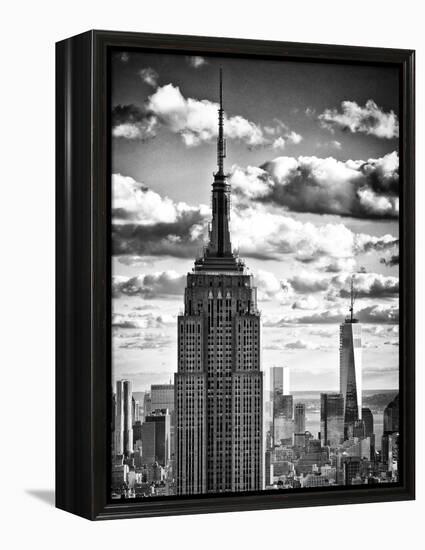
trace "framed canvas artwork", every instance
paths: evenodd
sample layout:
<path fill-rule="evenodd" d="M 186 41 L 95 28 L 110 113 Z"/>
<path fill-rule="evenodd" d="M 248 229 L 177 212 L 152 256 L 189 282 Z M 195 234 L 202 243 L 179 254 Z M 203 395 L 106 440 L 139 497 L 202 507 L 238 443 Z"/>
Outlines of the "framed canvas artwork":
<path fill-rule="evenodd" d="M 198 37 L 91 31 L 57 43 L 57 507 L 90 519 L 102 519 L 414 499 L 414 55 L 413 51 Z"/>

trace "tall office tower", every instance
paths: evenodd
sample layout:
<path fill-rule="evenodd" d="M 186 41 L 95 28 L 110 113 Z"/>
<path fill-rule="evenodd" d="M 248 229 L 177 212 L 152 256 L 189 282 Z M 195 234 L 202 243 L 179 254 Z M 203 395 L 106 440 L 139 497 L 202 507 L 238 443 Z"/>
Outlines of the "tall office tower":
<path fill-rule="evenodd" d="M 272 397 L 275 392 L 281 394 L 290 394 L 290 372 L 289 367 L 275 367 L 270 367 L 270 389 Z"/>
<path fill-rule="evenodd" d="M 392 469 L 393 460 L 397 460 L 398 456 L 398 442 L 399 436 L 397 432 L 389 433 L 388 432 L 383 434 L 381 441 L 381 462 L 389 467 L 386 469 Z"/>
<path fill-rule="evenodd" d="M 320 415 L 321 429 L 321 438 L 323 445 L 328 445 L 332 447 L 336 447 L 341 444 L 344 438 L 344 400 L 342 394 L 334 393 L 321 393 L 321 411 Z"/>
<path fill-rule="evenodd" d="M 374 432 L 374 423 L 373 414 L 370 408 L 364 408 L 366 407 L 362 408 L 362 420 L 364 421 L 365 431 L 365 436 L 367 437 L 371 436 Z"/>
<path fill-rule="evenodd" d="M 289 428 L 287 414 L 283 414 L 284 403 L 283 396 L 290 394 L 290 371 L 288 367 L 271 367 L 270 372 L 270 381 L 272 425 L 271 427 L 272 431 L 273 442 L 275 445 L 280 444 L 280 439 L 285 438 L 283 432 L 287 432 Z M 289 400 L 286 400 L 286 406 L 292 405 Z M 292 411 L 290 417 L 292 420 Z"/>
<path fill-rule="evenodd" d="M 139 416 L 139 401 L 136 400 L 133 394 L 132 401 L 132 413 L 133 423 L 134 423 L 140 419 Z"/>
<path fill-rule="evenodd" d="M 133 425 L 133 442 L 135 447 L 138 442 L 140 443 L 142 439 L 142 423 L 140 420 L 136 420 Z"/>
<path fill-rule="evenodd" d="M 294 431 L 293 412 L 293 395 L 280 395 L 276 393 L 274 397 L 273 428 L 274 445 L 278 445 L 282 443 L 287 444 L 292 440 Z"/>
<path fill-rule="evenodd" d="M 144 421 L 144 400 L 145 392 L 143 391 L 133 391 L 133 398 L 135 399 L 136 403 L 136 411 L 137 417 L 133 418 L 133 423 L 137 420 Z M 137 403 L 138 405 L 138 411 L 137 408 Z"/>
<path fill-rule="evenodd" d="M 170 416 L 170 452 L 173 456 L 175 452 L 175 398 L 174 385 L 170 383 L 171 384 L 159 384 L 151 385 L 151 389 L 150 393 L 151 397 L 151 404 L 152 410 L 159 409 L 168 409 Z"/>
<path fill-rule="evenodd" d="M 343 396 L 344 400 L 344 427 L 345 437 L 347 437 L 349 426 L 361 417 L 362 403 L 362 357 L 361 326 L 358 321 L 354 316 L 354 282 L 352 277 L 351 284 L 351 297 L 350 314 L 340 326 L 340 392 Z"/>
<path fill-rule="evenodd" d="M 383 421 L 383 433 L 393 433 L 399 431 L 399 394 L 397 394 L 395 398 L 390 402 L 384 410 Z"/>
<path fill-rule="evenodd" d="M 174 410 L 174 384 L 156 384 L 151 386 L 150 394 L 151 398 L 151 404 L 152 410 L 161 409 L 168 409 L 170 416 Z"/>
<path fill-rule="evenodd" d="M 305 404 L 301 403 L 297 403 L 295 406 L 294 421 L 294 430 L 297 434 L 305 432 L 305 428 L 306 410 Z"/>
<path fill-rule="evenodd" d="M 168 409 L 155 409 L 150 415 L 146 417 L 146 421 L 141 425 L 142 453 L 143 460 L 148 464 L 157 462 L 163 466 L 166 466 L 170 459 L 170 417 Z"/>
<path fill-rule="evenodd" d="M 223 112 L 221 75 L 220 71 L 220 97 L 218 141 L 218 170 L 215 174 L 212 189 L 212 220 L 208 244 L 201 258 L 197 259 L 192 273 L 188 273 L 184 301 L 184 313 L 178 317 L 178 371 L 175 375 L 176 415 L 176 474 L 178 494 L 233 491 L 258 490 L 263 488 L 263 439 L 262 430 L 263 398 L 263 375 L 260 369 L 260 315 L 257 309 L 256 288 L 243 262 L 232 253 L 229 229 L 230 201 L 230 190 L 224 170 L 225 142 L 223 135 Z"/>
<path fill-rule="evenodd" d="M 144 395 L 143 405 L 144 413 L 144 419 L 145 417 L 151 414 L 152 408 L 151 394 L 148 392 L 147 391 Z"/>
<path fill-rule="evenodd" d="M 118 380 L 116 388 L 116 408 L 114 440 L 115 446 L 115 455 L 129 455 L 133 450 L 133 432 L 132 427 L 133 423 L 132 412 L 132 383 L 128 380 Z"/>

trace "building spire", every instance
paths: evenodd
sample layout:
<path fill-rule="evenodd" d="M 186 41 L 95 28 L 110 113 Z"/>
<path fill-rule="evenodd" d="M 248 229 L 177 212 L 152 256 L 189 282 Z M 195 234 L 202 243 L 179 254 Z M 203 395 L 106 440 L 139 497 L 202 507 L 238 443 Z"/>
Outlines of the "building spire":
<path fill-rule="evenodd" d="M 350 295 L 350 309 L 349 307 L 350 314 L 350 318 L 351 322 L 353 322 L 354 316 L 354 303 L 355 299 L 354 288 L 354 273 L 351 278 Z"/>
<path fill-rule="evenodd" d="M 219 123 L 217 143 L 217 153 L 218 175 L 224 175 L 224 159 L 226 156 L 226 142 L 224 137 L 223 124 L 223 118 L 224 114 L 223 105 L 223 97 L 222 74 L 222 68 L 220 68 L 219 75 L 220 75 L 219 92 L 219 104 L 218 117 Z"/>
<path fill-rule="evenodd" d="M 212 210 L 212 218 L 209 231 L 209 241 L 204 251 L 203 257 L 196 260 L 195 265 L 195 271 L 231 272 L 233 271 L 244 272 L 245 267 L 243 262 L 233 254 L 232 249 L 229 226 L 231 204 L 230 193 L 230 187 L 224 169 L 224 159 L 226 156 L 226 141 L 224 137 L 223 83 L 222 70 L 220 67 L 219 76 L 219 98 L 218 121 L 217 152 L 217 160 L 218 170 L 214 174 L 214 179 L 212 187 L 212 198 L 211 202 Z"/>

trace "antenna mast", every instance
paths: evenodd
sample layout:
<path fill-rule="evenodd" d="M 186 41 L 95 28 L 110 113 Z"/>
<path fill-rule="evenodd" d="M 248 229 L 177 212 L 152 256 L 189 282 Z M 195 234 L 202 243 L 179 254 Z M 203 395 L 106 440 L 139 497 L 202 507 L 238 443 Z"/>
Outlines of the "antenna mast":
<path fill-rule="evenodd" d="M 219 94 L 220 104 L 218 114 L 219 112 L 219 124 L 217 144 L 217 154 L 218 174 L 224 175 L 224 159 L 226 156 L 226 144 L 224 136 L 223 127 L 223 120 L 224 116 L 223 105 L 223 98 L 222 75 L 222 68 L 220 68 L 220 75 Z"/>
<path fill-rule="evenodd" d="M 355 300 L 354 291 L 354 273 L 351 278 L 350 298 L 350 306 L 349 310 L 350 312 L 350 316 L 351 322 L 353 322 L 354 312 L 354 304 Z"/>

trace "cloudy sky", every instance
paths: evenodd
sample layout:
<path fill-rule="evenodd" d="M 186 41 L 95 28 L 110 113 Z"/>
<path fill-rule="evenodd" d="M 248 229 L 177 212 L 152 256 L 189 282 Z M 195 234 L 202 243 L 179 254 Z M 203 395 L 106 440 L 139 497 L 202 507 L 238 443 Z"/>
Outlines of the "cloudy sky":
<path fill-rule="evenodd" d="M 227 143 L 226 167 L 232 188 L 231 241 L 254 275 L 262 318 L 262 367 L 266 372 L 273 365 L 290 365 L 292 390 L 335 390 L 338 386 L 338 326 L 348 312 L 350 275 L 355 274 L 357 316 L 363 324 L 363 383 L 365 389 L 392 389 L 398 387 L 398 77 L 392 68 L 266 61 L 126 52 L 113 54 L 112 71 L 113 372 L 115 378 L 131 377 L 137 390 L 148 389 L 151 383 L 167 382 L 176 370 L 176 317 L 182 309 L 185 278 L 205 243 L 213 172 L 216 168 L 217 107 L 219 66 L 223 67 L 225 124 Z"/>

